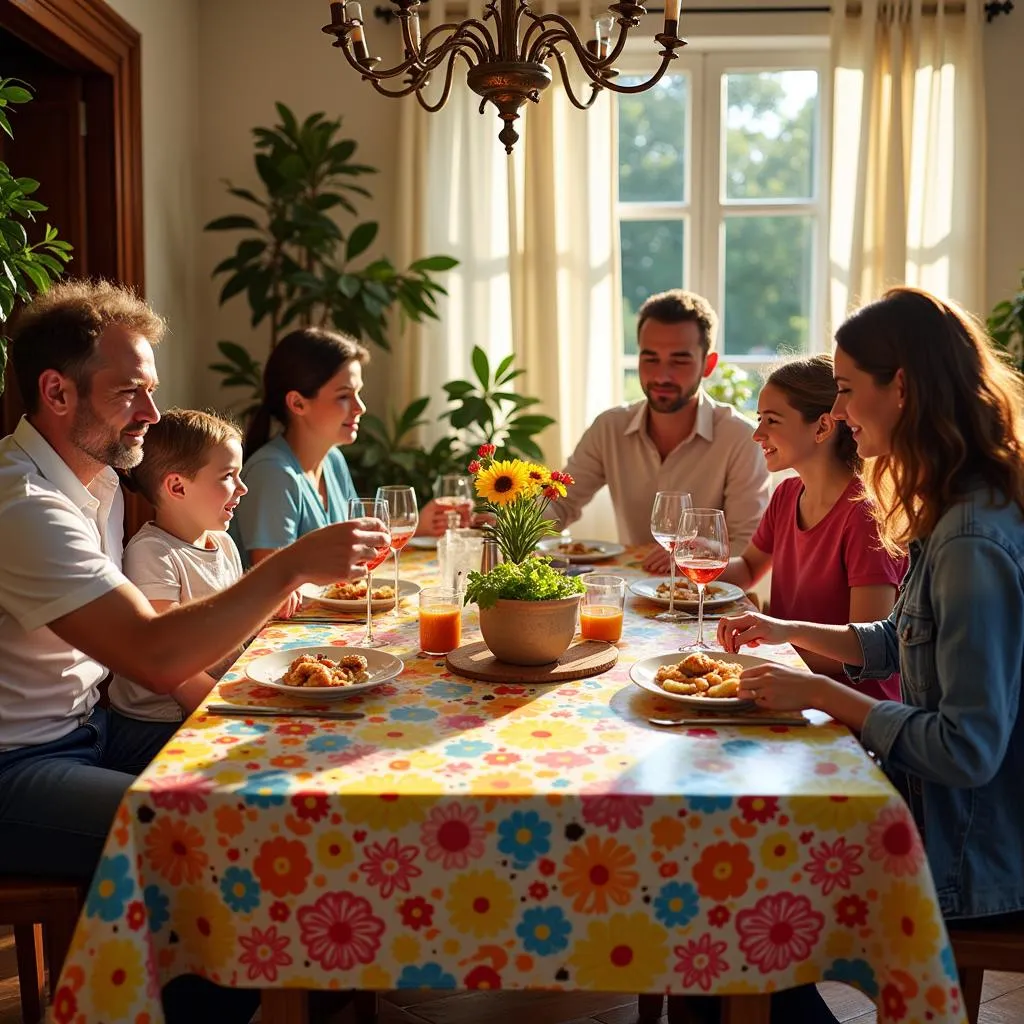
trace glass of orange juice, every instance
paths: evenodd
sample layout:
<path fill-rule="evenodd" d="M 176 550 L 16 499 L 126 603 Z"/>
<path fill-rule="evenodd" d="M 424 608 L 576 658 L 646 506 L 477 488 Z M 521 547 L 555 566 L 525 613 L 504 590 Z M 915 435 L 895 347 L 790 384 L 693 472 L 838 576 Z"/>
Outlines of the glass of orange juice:
<path fill-rule="evenodd" d="M 462 609 L 461 596 L 456 590 L 444 587 L 428 587 L 419 592 L 419 628 L 420 646 L 423 653 L 431 655 L 445 655 L 460 646 L 461 640 Z"/>
<path fill-rule="evenodd" d="M 590 575 L 585 578 L 584 583 L 585 590 L 580 610 L 580 627 L 583 638 L 614 643 L 618 642 L 622 632 L 625 591 L 625 579 L 610 575 Z"/>

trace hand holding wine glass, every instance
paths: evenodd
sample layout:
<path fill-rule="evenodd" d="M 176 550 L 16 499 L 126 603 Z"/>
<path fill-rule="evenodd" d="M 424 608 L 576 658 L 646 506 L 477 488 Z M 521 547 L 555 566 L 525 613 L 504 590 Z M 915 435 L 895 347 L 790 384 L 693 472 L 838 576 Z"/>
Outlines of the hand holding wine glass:
<path fill-rule="evenodd" d="M 682 646 L 681 650 L 691 649 L 708 650 L 703 633 L 703 614 L 705 589 L 706 585 L 719 577 L 727 567 L 729 558 L 729 542 L 724 512 L 716 509 L 690 509 L 684 511 L 680 519 L 673 553 L 675 562 L 681 572 L 696 585 L 698 592 L 698 635 L 695 642 Z"/>
<path fill-rule="evenodd" d="M 375 499 L 385 501 L 389 510 L 390 524 L 391 550 L 394 554 L 395 570 L 395 602 L 394 609 L 397 614 L 399 607 L 399 561 L 401 549 L 407 544 L 416 531 L 419 517 L 415 491 L 411 486 L 390 485 L 378 487 Z"/>
<path fill-rule="evenodd" d="M 366 630 L 359 646 L 370 647 L 384 646 L 372 636 L 372 573 L 387 557 L 391 550 L 390 525 L 390 516 L 387 500 L 357 498 L 348 500 L 348 519 L 371 518 L 379 520 L 385 526 L 384 544 L 376 548 L 373 557 L 366 562 L 367 604 Z"/>
<path fill-rule="evenodd" d="M 440 475 L 434 484 L 435 503 L 446 511 L 456 511 L 459 515 L 459 526 L 468 527 L 475 500 L 472 476 L 454 473 Z"/>
<path fill-rule="evenodd" d="M 689 493 L 672 491 L 658 491 L 651 512 L 651 532 L 657 543 L 668 552 L 670 567 L 670 589 L 668 610 L 655 616 L 659 621 L 679 621 L 683 616 L 676 612 L 674 607 L 675 587 L 675 571 L 676 565 L 673 555 L 682 512 L 692 507 L 692 500 Z"/>

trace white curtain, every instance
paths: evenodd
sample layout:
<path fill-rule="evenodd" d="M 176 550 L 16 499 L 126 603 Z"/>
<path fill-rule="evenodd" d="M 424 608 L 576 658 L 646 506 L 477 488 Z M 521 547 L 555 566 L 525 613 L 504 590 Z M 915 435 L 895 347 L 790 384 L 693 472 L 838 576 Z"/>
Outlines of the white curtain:
<path fill-rule="evenodd" d="M 848 10 L 847 0 L 837 0 L 833 15 L 834 90 L 830 238 L 830 313 L 834 330 L 852 307 L 879 297 L 887 287 L 905 282 L 954 299 L 970 309 L 981 310 L 984 300 L 985 151 L 986 139 L 981 43 L 982 0 L 930 0 L 927 14 L 921 0 L 862 0 L 858 14 Z"/>
<path fill-rule="evenodd" d="M 475 344 L 485 348 L 493 362 L 511 352 L 527 374 L 516 382 L 517 390 L 542 398 L 537 410 L 553 417 L 557 423 L 539 439 L 549 464 L 560 466 L 592 418 L 621 398 L 620 316 L 614 270 L 614 228 L 615 172 L 613 106 L 606 94 L 588 112 L 572 108 L 554 67 L 554 81 L 537 104 L 527 104 L 515 126 L 521 136 L 510 159 L 497 138 L 501 123 L 493 106 L 478 114 L 479 98 L 468 89 L 460 63 L 449 103 L 437 114 L 425 114 L 413 100 L 407 101 L 401 142 L 404 180 L 400 217 L 414 227 L 407 229 L 410 259 L 434 252 L 454 255 L 462 264 L 444 278 L 451 295 L 440 303 L 441 320 L 403 338 L 413 393 L 442 396 L 441 383 L 470 373 L 469 354 Z M 583 3 L 578 25 L 583 39 L 593 32 L 589 4 Z M 444 16 L 431 2 L 431 19 Z M 590 93 L 574 82 L 578 96 Z"/>

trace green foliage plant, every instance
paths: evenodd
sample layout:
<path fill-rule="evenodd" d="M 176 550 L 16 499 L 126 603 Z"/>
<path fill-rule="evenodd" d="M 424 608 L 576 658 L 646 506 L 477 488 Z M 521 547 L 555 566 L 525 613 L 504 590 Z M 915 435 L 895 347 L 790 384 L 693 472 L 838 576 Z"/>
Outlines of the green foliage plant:
<path fill-rule="evenodd" d="M 465 597 L 466 604 L 477 602 L 480 608 L 490 608 L 500 599 L 531 601 L 555 600 L 584 593 L 584 585 L 581 577 L 571 577 L 557 571 L 550 564 L 550 559 L 545 557 L 530 557 L 521 562 L 502 562 L 487 573 L 469 572 Z"/>
<path fill-rule="evenodd" d="M 474 348 L 471 356 L 472 380 L 454 380 L 443 385 L 449 406 L 437 418 L 448 422 L 448 433 L 429 448 L 416 444 L 415 433 L 429 422 L 425 417 L 431 398 L 422 396 L 386 419 L 367 413 L 362 417 L 358 439 L 344 451 L 358 493 L 371 493 L 380 481 L 414 486 L 420 507 L 431 499 L 433 482 L 443 473 L 462 473 L 473 453 L 483 443 L 495 443 L 499 458 L 542 459 L 542 454 L 535 436 L 554 422 L 553 418 L 530 411 L 540 399 L 516 393 L 513 383 L 525 372 L 514 367 L 514 356 L 507 356 L 492 370 L 486 354 L 479 346 Z"/>
<path fill-rule="evenodd" d="M 731 405 L 740 412 L 749 411 L 751 401 L 754 395 L 754 388 L 749 374 L 736 364 L 719 363 L 705 384 L 705 390 L 711 398 Z"/>
<path fill-rule="evenodd" d="M 36 220 L 35 214 L 46 211 L 46 206 L 30 197 L 39 187 L 39 181 L 25 177 L 15 177 L 6 163 L 0 162 L 0 324 L 6 325 L 18 300 L 29 302 L 35 294 L 45 293 L 53 282 L 62 274 L 71 257 L 72 245 L 59 239 L 57 229 L 46 223 L 41 240 L 30 243 L 25 224 L 32 225 Z M 14 78 L 0 78 L 0 129 L 13 139 L 12 127 L 8 116 L 10 105 L 30 102 L 32 93 Z M 8 340 L 5 334 L 0 333 L 0 395 L 3 391 Z"/>
<path fill-rule="evenodd" d="M 271 349 L 289 329 L 313 325 L 333 328 L 388 349 L 388 316 L 393 307 L 410 320 L 437 319 L 436 300 L 446 290 L 434 276 L 458 265 L 453 257 L 437 255 L 417 260 L 401 272 L 386 257 L 359 263 L 378 235 L 378 223 L 366 220 L 344 231 L 336 215 L 358 216 L 356 201 L 372 194 L 358 181 L 377 172 L 375 168 L 355 161 L 356 141 L 340 137 L 341 119 L 330 120 L 320 111 L 300 122 L 288 107 L 279 102 L 276 107 L 280 122 L 269 128 L 255 127 L 255 167 L 262 186 L 262 195 L 226 182 L 228 194 L 256 209 L 219 217 L 206 225 L 206 231 L 245 231 L 234 253 L 214 267 L 213 277 L 225 277 L 219 296 L 221 306 L 243 292 L 250 306 L 252 327 L 268 322 Z M 223 387 L 247 387 L 257 399 L 262 386 L 260 363 L 242 346 L 229 340 L 217 343 L 223 359 L 210 367 L 221 375 Z"/>
<path fill-rule="evenodd" d="M 1021 289 L 1011 298 L 998 303 L 988 316 L 986 323 L 988 332 L 997 345 L 1010 357 L 1019 371 L 1024 372 L 1024 271 L 1021 271 Z"/>

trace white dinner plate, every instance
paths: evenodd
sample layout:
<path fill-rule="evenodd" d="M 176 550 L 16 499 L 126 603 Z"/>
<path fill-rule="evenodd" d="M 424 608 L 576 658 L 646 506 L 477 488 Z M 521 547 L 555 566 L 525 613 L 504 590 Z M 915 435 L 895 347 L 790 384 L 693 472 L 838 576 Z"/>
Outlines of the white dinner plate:
<path fill-rule="evenodd" d="M 365 597 L 354 600 L 345 600 L 322 597 L 323 592 L 328 588 L 316 584 L 306 583 L 299 588 L 304 601 L 337 611 L 352 613 L 365 613 L 366 605 Z M 422 588 L 419 584 L 405 580 L 399 580 L 399 600 L 404 601 L 418 594 Z M 373 612 L 390 611 L 394 606 L 394 596 L 375 599 L 370 603 Z M 378 576 L 374 578 L 374 589 L 384 586 L 394 587 L 393 576 L 389 579 Z"/>
<path fill-rule="evenodd" d="M 254 659 L 246 668 L 246 674 L 252 681 L 298 698 L 319 701 L 330 701 L 343 699 L 353 694 L 375 687 L 396 677 L 404 668 L 404 663 L 396 656 L 374 649 L 339 646 L 319 646 L 284 649 Z M 361 655 L 367 662 L 367 671 L 371 677 L 366 681 L 348 686 L 326 687 L 297 687 L 284 684 L 282 678 L 294 660 L 302 655 L 318 656 L 322 655 L 337 661 L 349 654 Z"/>
<path fill-rule="evenodd" d="M 754 701 L 732 697 L 712 698 L 671 693 L 663 689 L 655 680 L 656 673 L 661 666 L 676 664 L 685 658 L 690 651 L 677 651 L 637 661 L 630 669 L 630 678 L 635 684 L 659 697 L 702 709 L 711 712 L 718 710 L 729 711 L 753 706 Z M 708 656 L 722 662 L 737 663 L 745 668 L 774 663 L 767 659 L 741 654 L 731 654 L 715 651 L 704 651 Z"/>
<path fill-rule="evenodd" d="M 408 541 L 407 548 L 426 550 L 436 550 L 438 538 L 433 536 L 414 536 Z"/>
<path fill-rule="evenodd" d="M 713 582 L 706 587 L 704 606 L 706 610 L 722 607 L 745 598 L 744 590 L 730 583 Z M 660 584 L 670 585 L 670 577 L 650 578 L 634 581 L 628 586 L 631 593 L 665 607 L 669 606 L 669 598 L 658 593 L 657 589 Z M 696 594 L 691 598 L 676 597 L 675 604 L 679 608 L 696 611 L 698 604 Z"/>
<path fill-rule="evenodd" d="M 564 549 L 565 541 L 558 537 L 549 537 L 538 542 L 537 547 L 543 554 L 566 558 L 571 564 L 579 564 L 597 562 L 612 558 L 624 552 L 626 548 L 621 544 L 596 540 L 574 539 L 568 542 L 569 546 L 574 545 L 584 545 L 588 550 L 581 552 L 575 552 Z"/>

